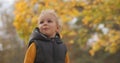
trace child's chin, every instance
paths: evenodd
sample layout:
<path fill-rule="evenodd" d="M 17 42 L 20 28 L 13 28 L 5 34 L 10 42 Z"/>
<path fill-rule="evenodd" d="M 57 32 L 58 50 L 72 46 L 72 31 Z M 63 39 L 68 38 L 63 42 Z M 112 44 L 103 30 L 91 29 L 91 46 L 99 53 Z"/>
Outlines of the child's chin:
<path fill-rule="evenodd" d="M 42 33 L 45 34 L 47 36 L 51 35 L 48 33 Z"/>

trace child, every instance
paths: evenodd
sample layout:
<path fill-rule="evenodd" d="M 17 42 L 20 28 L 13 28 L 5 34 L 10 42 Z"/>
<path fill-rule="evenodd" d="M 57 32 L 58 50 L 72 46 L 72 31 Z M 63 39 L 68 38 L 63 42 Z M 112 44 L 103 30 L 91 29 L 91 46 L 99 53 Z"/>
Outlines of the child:
<path fill-rule="evenodd" d="M 27 51 L 25 56 L 24 63 L 69 63 L 69 59 L 66 46 L 65 46 L 61 40 L 59 33 L 61 28 L 61 25 L 57 16 L 55 12 L 53 11 L 55 10 L 43 10 L 40 15 L 38 22 L 38 27 L 35 28 L 31 36 L 28 47 Z"/>

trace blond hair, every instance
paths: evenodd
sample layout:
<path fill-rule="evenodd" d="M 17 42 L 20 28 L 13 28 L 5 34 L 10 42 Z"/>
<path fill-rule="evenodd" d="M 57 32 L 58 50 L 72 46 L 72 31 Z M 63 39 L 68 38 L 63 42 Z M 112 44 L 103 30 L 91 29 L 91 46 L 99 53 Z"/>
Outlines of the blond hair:
<path fill-rule="evenodd" d="M 38 25 L 40 21 L 42 17 L 42 16 L 49 15 L 56 17 L 55 18 L 55 20 L 59 28 L 59 32 L 60 32 L 62 28 L 62 24 L 55 11 L 51 9 L 46 9 L 48 10 L 42 10 L 38 19 Z"/>

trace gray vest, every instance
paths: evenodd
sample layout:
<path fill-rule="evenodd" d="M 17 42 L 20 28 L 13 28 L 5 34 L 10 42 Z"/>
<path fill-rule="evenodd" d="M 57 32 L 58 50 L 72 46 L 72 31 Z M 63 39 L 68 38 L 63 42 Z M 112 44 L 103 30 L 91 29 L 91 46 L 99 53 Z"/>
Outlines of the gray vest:
<path fill-rule="evenodd" d="M 65 45 L 62 43 L 57 42 L 59 43 L 57 43 L 55 39 L 51 39 L 53 40 L 48 40 L 44 41 L 36 40 L 34 41 L 36 45 L 36 51 L 37 49 L 36 53 L 36 57 L 34 63 L 65 63 L 65 58 L 67 49 Z"/>
<path fill-rule="evenodd" d="M 34 63 L 65 63 L 65 59 L 67 48 L 66 47 L 61 40 L 59 33 L 56 33 L 56 36 L 53 38 L 48 38 L 47 36 L 40 32 L 38 27 L 36 27 L 32 33 L 30 37 L 30 38 L 28 46 L 29 47 L 33 41 L 36 45 L 36 55 Z"/>

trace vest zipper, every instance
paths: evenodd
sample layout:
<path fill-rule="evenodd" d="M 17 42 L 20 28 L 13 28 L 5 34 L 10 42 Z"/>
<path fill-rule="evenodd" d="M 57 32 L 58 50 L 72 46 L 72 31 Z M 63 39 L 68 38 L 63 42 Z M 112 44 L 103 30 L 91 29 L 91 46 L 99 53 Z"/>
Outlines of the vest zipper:
<path fill-rule="evenodd" d="M 55 38 L 51 39 L 52 43 L 53 51 L 53 63 L 55 63 L 55 39 L 53 39 Z"/>

